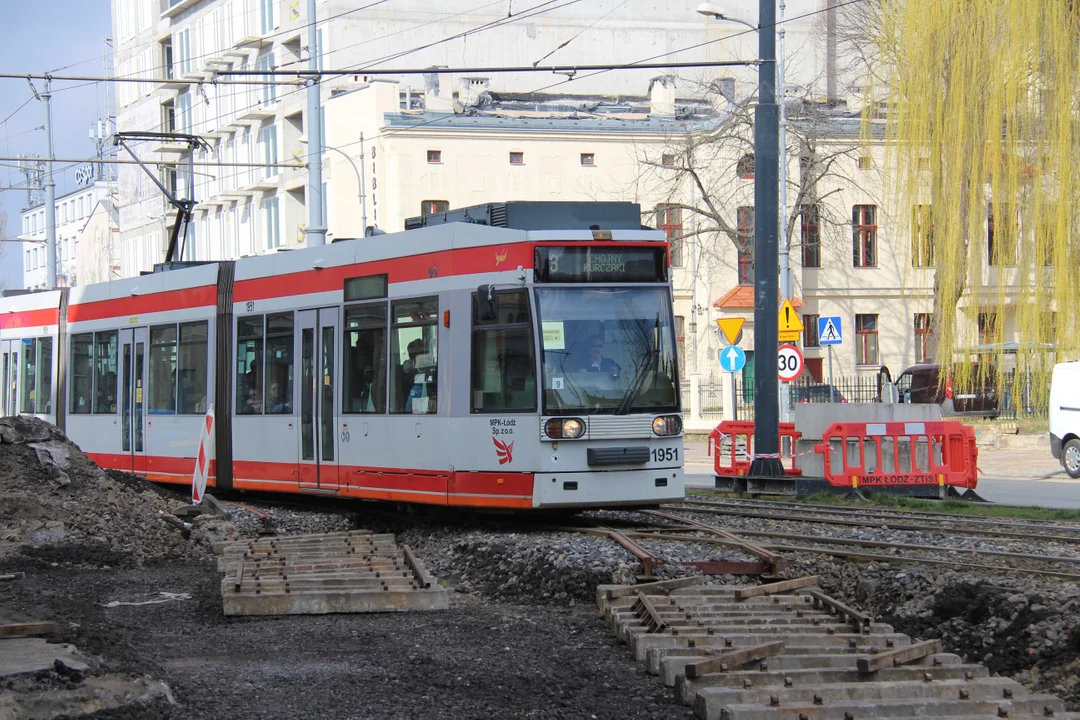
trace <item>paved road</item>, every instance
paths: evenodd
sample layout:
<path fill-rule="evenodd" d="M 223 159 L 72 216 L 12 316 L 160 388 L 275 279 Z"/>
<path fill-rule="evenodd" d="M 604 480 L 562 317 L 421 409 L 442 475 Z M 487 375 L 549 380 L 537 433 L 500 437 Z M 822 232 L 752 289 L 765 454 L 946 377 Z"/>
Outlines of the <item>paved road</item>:
<path fill-rule="evenodd" d="M 1047 453 L 1045 458 L 1038 456 L 1028 458 L 1024 469 L 1014 467 L 1022 460 L 1023 453 L 1009 453 L 1000 451 L 982 453 L 979 464 L 986 470 L 991 467 L 1000 472 L 1008 472 L 1009 476 L 983 475 L 979 478 L 977 492 L 987 500 L 1002 504 L 1074 509 L 1080 509 L 1080 480 L 1071 480 Z M 711 463 L 691 460 L 686 463 L 687 486 L 691 488 L 710 488 L 714 486 Z"/>

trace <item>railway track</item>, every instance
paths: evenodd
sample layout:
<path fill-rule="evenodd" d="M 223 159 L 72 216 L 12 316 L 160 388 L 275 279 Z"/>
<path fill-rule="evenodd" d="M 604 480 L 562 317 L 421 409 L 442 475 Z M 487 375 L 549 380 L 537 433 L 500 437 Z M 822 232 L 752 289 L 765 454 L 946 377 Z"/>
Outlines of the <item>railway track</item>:
<path fill-rule="evenodd" d="M 720 501 L 686 500 L 666 506 L 672 509 L 723 516 L 739 517 L 855 527 L 879 527 L 886 526 L 890 529 L 1009 539 L 1027 541 L 1055 542 L 1080 545 L 1080 527 L 1053 526 L 1061 530 L 1052 533 L 1040 532 L 1045 526 L 1016 523 L 999 523 L 950 517 L 939 519 L 926 515 L 887 514 L 869 510 L 865 513 L 837 511 L 826 505 L 817 505 L 796 509 L 792 506 L 763 508 L 757 505 L 743 505 Z"/>
<path fill-rule="evenodd" d="M 754 587 L 704 586 L 698 577 L 631 586 L 600 586 L 596 602 L 611 628 L 649 672 L 658 676 L 702 720 L 800 720 L 951 717 L 957 720 L 976 718 L 1076 718 L 1057 696 L 1034 694 L 1010 678 L 992 677 L 982 664 L 965 663 L 956 655 L 943 653 L 940 640 L 917 641 L 822 593 L 814 576 Z"/>

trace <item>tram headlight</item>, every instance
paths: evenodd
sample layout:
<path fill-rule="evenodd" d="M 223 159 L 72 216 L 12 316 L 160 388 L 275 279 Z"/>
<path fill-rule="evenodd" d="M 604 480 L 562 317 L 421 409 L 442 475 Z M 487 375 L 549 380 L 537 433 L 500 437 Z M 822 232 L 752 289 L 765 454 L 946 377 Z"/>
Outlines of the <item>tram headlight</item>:
<path fill-rule="evenodd" d="M 558 439 L 574 439 L 582 437 L 585 431 L 585 422 L 577 418 L 560 418 L 548 420 L 545 425 L 545 433 L 549 438 Z"/>
<path fill-rule="evenodd" d="M 653 420 L 652 427 L 654 433 L 658 436 L 672 436 L 680 434 L 683 429 L 683 424 L 681 416 L 677 415 L 658 416 Z"/>

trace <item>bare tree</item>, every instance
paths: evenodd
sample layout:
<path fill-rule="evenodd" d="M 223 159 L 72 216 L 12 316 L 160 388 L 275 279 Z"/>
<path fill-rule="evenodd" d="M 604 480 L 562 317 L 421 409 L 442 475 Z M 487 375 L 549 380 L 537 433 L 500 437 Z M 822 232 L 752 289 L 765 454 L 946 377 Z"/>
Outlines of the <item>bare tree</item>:
<path fill-rule="evenodd" d="M 692 230 L 683 230 L 683 238 L 697 237 L 699 273 L 723 267 L 731 256 L 722 243 L 731 243 L 743 264 L 753 263 L 753 112 L 756 96 L 739 101 L 725 101 L 715 120 L 689 122 L 684 132 L 660 146 L 653 144 L 639 150 L 639 177 L 634 179 L 635 188 L 652 187 L 651 195 L 660 199 L 660 212 L 675 210 L 694 221 Z M 789 167 L 798 164 L 786 174 L 788 210 L 783 226 L 793 255 L 802 250 L 801 220 L 808 207 L 815 207 L 819 244 L 846 234 L 828 231 L 849 227 L 851 217 L 825 199 L 852 182 L 851 174 L 839 166 L 839 161 L 861 155 L 857 120 L 849 122 L 847 127 L 840 126 L 829 108 L 806 101 L 793 104 L 789 99 L 788 151 Z M 713 87 L 711 93 L 721 93 L 720 87 Z M 664 218 L 654 218 L 659 226 Z"/>

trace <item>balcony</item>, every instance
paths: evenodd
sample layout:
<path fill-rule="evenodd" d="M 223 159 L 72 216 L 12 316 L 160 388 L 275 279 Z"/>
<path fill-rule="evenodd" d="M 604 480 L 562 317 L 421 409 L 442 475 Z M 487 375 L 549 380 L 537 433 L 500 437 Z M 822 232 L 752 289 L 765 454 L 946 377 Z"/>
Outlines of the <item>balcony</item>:
<path fill-rule="evenodd" d="M 266 119 L 272 118 L 276 116 L 276 110 L 266 108 L 260 105 L 253 105 L 253 106 L 245 108 L 237 115 L 236 120 L 257 122 Z"/>
<path fill-rule="evenodd" d="M 278 189 L 279 176 L 277 175 L 268 178 L 261 178 L 257 179 L 252 183 L 241 188 L 242 191 L 249 191 L 253 193 L 258 192 L 264 192 Z"/>
<path fill-rule="evenodd" d="M 197 4 L 200 0 L 170 0 L 170 5 L 166 10 L 161 13 L 161 17 L 166 18 L 172 18 L 185 10 Z"/>
<path fill-rule="evenodd" d="M 176 154 L 183 155 L 188 153 L 189 149 L 189 145 L 185 142 L 162 142 L 150 148 L 151 152 L 166 154 Z"/>

